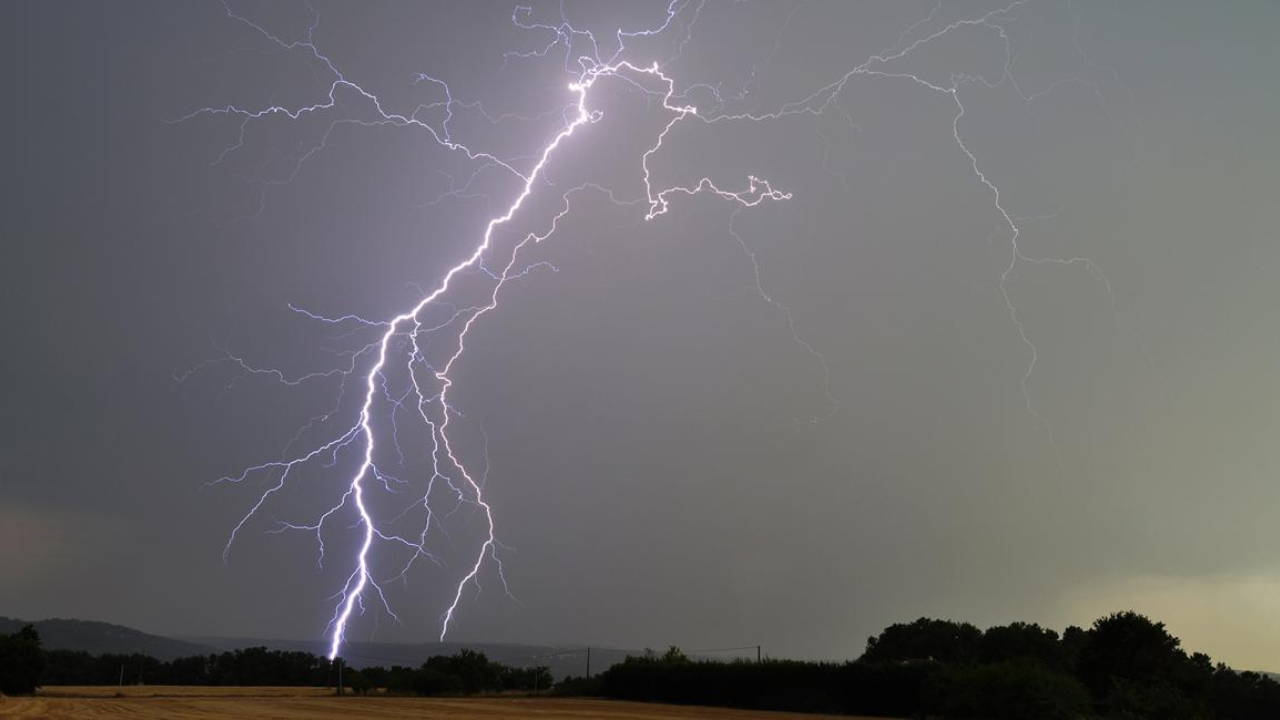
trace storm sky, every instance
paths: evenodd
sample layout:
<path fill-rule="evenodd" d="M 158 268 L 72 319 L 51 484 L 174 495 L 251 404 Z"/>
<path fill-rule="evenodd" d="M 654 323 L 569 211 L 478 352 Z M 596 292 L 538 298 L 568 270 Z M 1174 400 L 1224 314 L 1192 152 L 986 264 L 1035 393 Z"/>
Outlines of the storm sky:
<path fill-rule="evenodd" d="M 572 207 L 550 237 L 523 256 L 498 308 L 477 322 L 453 375 L 459 449 L 479 475 L 493 509 L 510 598 L 490 562 L 463 594 L 451 639 L 609 644 L 626 647 L 762 645 L 775 656 L 855 658 L 868 634 L 924 614 L 984 624 L 1032 620 L 1058 629 L 1130 607 L 1167 623 L 1187 646 L 1242 668 L 1280 669 L 1280 9 L 1274 2 L 676 2 L 679 14 L 661 33 L 629 41 L 622 57 L 646 68 L 656 61 L 702 116 L 770 115 L 799 103 L 873 57 L 909 53 L 850 78 L 822 111 L 676 127 L 650 162 L 655 183 L 745 187 L 749 174 L 794 197 L 745 209 L 708 194 L 674 197 L 667 214 L 645 221 L 646 204 L 618 204 L 594 187 L 571 195 Z M 314 45 L 383 108 L 527 171 L 565 123 L 583 35 L 567 51 L 553 33 L 512 23 L 513 3 L 10 2 L 0 6 L 0 65 L 7 69 L 0 117 L 0 615 L 95 618 L 156 633 L 318 639 L 332 613 L 359 535 L 348 514 L 326 531 L 323 569 L 313 533 L 273 533 L 279 522 L 307 524 L 342 495 L 351 458 L 304 470 L 247 523 L 223 561 L 229 532 L 275 478 L 255 474 L 241 484 L 205 485 L 280 456 L 287 445 L 309 450 L 349 428 L 360 408 L 333 373 L 288 386 L 269 373 L 246 374 L 227 354 L 291 380 L 351 365 L 351 353 L 377 337 L 361 326 L 319 322 L 291 310 L 385 320 L 410 308 L 469 252 L 520 191 L 519 179 L 443 146 L 425 128 L 369 124 L 379 118 L 370 98 L 340 87 L 335 107 L 293 119 L 204 114 L 171 123 L 202 108 L 256 109 L 325 103 L 336 75 L 304 42 L 312 24 Z M 564 142 L 504 240 L 547 230 L 566 190 L 590 182 L 622 202 L 644 197 L 641 158 L 671 116 L 643 84 L 603 81 L 590 103 L 602 114 Z M 423 563 L 385 589 L 400 625 L 370 601 L 350 637 L 418 641 L 436 636 L 440 618 L 475 551 L 480 518 L 467 503 L 448 519 L 452 532 L 431 537 L 441 564 Z M 615 30 L 663 25 L 667 5 L 565 2 L 564 19 L 595 34 L 606 60 L 617 49 Z M 422 484 L 423 429 L 404 416 L 396 424 L 408 458 L 394 473 Z M 559 3 L 535 4 L 522 22 L 560 25 Z M 458 303 L 475 302 L 485 277 L 459 290 Z M 380 467 L 397 466 L 394 449 L 380 447 Z"/>

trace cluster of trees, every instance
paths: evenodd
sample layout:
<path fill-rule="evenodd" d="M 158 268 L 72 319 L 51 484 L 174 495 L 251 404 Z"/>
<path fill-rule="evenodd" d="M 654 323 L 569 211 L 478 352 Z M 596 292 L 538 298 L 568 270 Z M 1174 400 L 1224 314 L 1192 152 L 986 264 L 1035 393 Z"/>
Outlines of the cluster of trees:
<path fill-rule="evenodd" d="M 1068 628 L 1062 635 L 1034 624 L 1016 623 L 983 631 L 970 624 L 924 618 L 911 623 L 894 625 L 869 640 L 862 658 L 845 664 L 771 660 L 760 663 L 692 660 L 674 648 L 662 655 L 631 657 L 602 674 L 600 692 L 619 699 L 745 707 L 761 709 L 963 719 L 1072 720 L 1079 718 L 1260 720 L 1280 718 L 1280 684 L 1260 673 L 1237 672 L 1198 653 L 1188 655 L 1162 625 L 1130 611 L 1100 618 L 1090 629 Z"/>
<path fill-rule="evenodd" d="M 418 668 L 394 666 L 389 669 L 378 667 L 367 667 L 344 676 L 344 682 L 358 692 L 365 692 L 370 688 L 385 688 L 389 693 L 427 695 L 468 695 L 514 691 L 533 692 L 549 690 L 554 683 L 549 668 L 544 666 L 517 668 L 489 660 L 484 653 L 464 649 L 455 655 L 431 657 Z"/>

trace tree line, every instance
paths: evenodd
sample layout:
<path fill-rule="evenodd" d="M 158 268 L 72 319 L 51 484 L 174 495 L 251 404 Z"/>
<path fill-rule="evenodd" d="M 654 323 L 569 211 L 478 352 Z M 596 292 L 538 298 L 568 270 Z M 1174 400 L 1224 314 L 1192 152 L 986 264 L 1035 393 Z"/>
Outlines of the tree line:
<path fill-rule="evenodd" d="M 548 667 L 517 668 L 489 660 L 484 654 L 465 649 L 454 655 L 431 657 L 418 667 L 367 667 L 357 670 L 309 653 L 253 647 L 215 654 L 190 656 L 164 661 L 142 654 L 92 654 L 82 651 L 42 649 L 37 631 L 29 625 L 12 635 L 0 634 L 0 693 L 9 695 L 30 694 L 42 685 L 135 685 L 337 687 L 340 680 L 342 687 L 361 694 L 376 688 L 399 694 L 436 695 L 468 695 L 517 691 L 546 691 L 554 683 Z"/>
<path fill-rule="evenodd" d="M 0 694 L 32 693 L 39 685 L 111 685 L 116 684 L 260 686 L 337 686 L 341 670 L 341 685 L 361 694 L 373 689 L 405 695 L 466 695 L 550 690 L 559 695 L 596 695 L 618 699 L 790 711 L 990 720 L 1162 719 L 1274 720 L 1280 717 L 1280 683 L 1260 673 L 1235 671 L 1201 653 L 1187 653 L 1163 625 L 1131 611 L 1101 617 L 1088 629 L 1069 627 L 1061 634 L 1035 624 L 1017 623 L 981 630 L 968 623 L 925 618 L 892 626 L 867 640 L 863 655 L 850 662 L 816 662 L 772 659 L 728 662 L 690 658 L 677 648 L 632 657 L 591 678 L 566 678 L 553 685 L 548 667 L 514 668 L 470 650 L 430 658 L 417 667 L 365 667 L 357 671 L 306 652 L 274 651 L 261 647 L 161 661 L 145 655 L 96 655 L 74 651 L 41 649 L 38 633 L 29 626 L 12 635 L 0 635 Z"/>
<path fill-rule="evenodd" d="M 544 666 L 518 668 L 489 660 L 484 653 L 464 649 L 453 655 L 431 657 L 418 668 L 395 666 L 390 668 L 366 667 L 358 671 L 356 682 L 350 684 L 358 693 L 373 688 L 384 688 L 388 693 L 425 695 L 469 695 L 508 692 L 526 692 L 549 691 L 554 683 L 549 667 Z"/>
<path fill-rule="evenodd" d="M 215 654 L 191 656 L 164 661 L 142 654 L 112 654 L 92 655 L 84 651 L 50 650 L 45 652 L 45 670 L 41 678 L 41 685 L 107 685 L 124 684 L 218 686 L 274 686 L 307 687 L 333 685 L 336 675 L 334 666 L 328 659 L 304 652 L 268 650 L 264 647 L 253 647 Z"/>
<path fill-rule="evenodd" d="M 1187 654 L 1163 625 L 1131 611 L 1101 617 L 1087 630 L 1073 626 L 1061 634 L 1034 624 L 1018 623 L 981 630 L 971 624 L 924 618 L 908 624 L 896 624 L 869 639 L 859 660 L 841 663 L 782 660 L 720 662 L 691 659 L 674 647 L 663 654 L 631 657 L 601 674 L 598 691 L 605 696 L 621 699 L 762 709 L 910 717 L 938 717 L 956 720 L 1075 720 L 1081 718 L 1176 720 L 1274 720 L 1280 717 L 1280 683 L 1256 672 L 1237 672 L 1201 653 Z"/>

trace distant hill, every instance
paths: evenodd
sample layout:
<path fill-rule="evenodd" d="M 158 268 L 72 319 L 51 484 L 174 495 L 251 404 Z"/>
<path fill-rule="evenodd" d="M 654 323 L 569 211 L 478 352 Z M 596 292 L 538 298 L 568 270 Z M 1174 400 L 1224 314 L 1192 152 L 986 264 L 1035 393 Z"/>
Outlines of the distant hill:
<path fill-rule="evenodd" d="M 27 624 L 33 625 L 38 633 L 45 648 L 57 650 L 81 650 L 95 655 L 111 653 L 118 654 L 142 653 L 163 660 L 169 660 L 179 657 L 208 654 L 214 650 L 210 646 L 145 633 L 131 628 L 102 622 L 55 618 L 38 621 L 29 621 L 0 617 L 0 633 L 14 633 Z"/>

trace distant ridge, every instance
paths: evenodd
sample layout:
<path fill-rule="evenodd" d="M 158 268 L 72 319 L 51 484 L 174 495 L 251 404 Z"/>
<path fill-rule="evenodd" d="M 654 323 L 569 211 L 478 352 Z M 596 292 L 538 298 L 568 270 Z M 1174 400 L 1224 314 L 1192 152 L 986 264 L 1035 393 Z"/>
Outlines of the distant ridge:
<path fill-rule="evenodd" d="M 150 634 L 126 627 L 103 622 L 55 618 L 37 621 L 27 621 L 0 616 L 0 633 L 14 633 L 27 624 L 33 625 L 46 649 L 84 651 L 94 655 L 105 654 L 126 654 L 141 653 L 163 660 L 169 660 L 184 656 L 205 655 L 214 651 L 210 646 Z"/>

